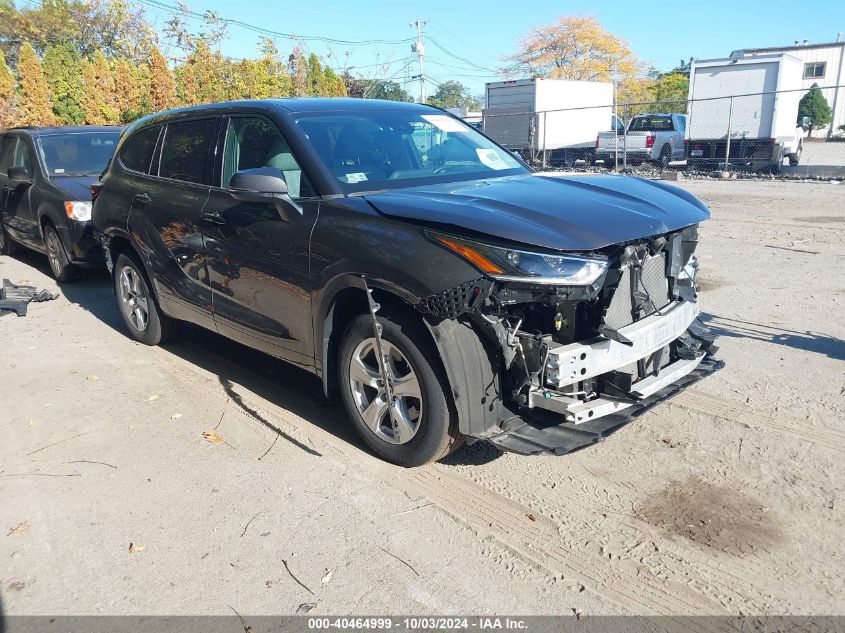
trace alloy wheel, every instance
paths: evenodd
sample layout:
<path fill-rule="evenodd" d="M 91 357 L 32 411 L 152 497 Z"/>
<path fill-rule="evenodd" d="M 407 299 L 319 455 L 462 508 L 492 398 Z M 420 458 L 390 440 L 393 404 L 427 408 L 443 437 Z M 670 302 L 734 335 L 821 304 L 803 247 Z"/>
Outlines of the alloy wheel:
<path fill-rule="evenodd" d="M 61 259 L 61 245 L 58 236 L 54 230 L 50 229 L 45 229 L 45 238 L 48 261 L 55 276 L 58 277 L 62 274 L 63 270 Z"/>
<path fill-rule="evenodd" d="M 422 392 L 418 378 L 408 359 L 397 346 L 385 340 L 382 341 L 388 376 L 393 397 L 392 403 L 388 401 L 387 392 L 382 377 L 376 352 L 376 338 L 368 338 L 359 343 L 353 352 L 350 362 L 349 381 L 354 402 L 362 419 L 369 430 L 378 438 L 392 444 L 406 444 L 418 433 L 423 411 Z"/>
<path fill-rule="evenodd" d="M 133 328 L 139 332 L 144 332 L 148 326 L 149 318 L 149 306 L 145 286 L 138 272 L 130 266 L 125 266 L 121 271 L 118 278 L 118 290 L 121 308 L 127 320 Z"/>

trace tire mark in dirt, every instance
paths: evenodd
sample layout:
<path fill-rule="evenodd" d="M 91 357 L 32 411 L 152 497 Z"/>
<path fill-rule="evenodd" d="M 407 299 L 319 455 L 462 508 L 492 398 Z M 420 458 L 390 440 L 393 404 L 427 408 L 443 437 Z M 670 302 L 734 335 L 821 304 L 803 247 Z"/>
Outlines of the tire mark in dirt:
<path fill-rule="evenodd" d="M 702 615 L 723 615 L 729 611 L 697 592 L 641 573 L 627 570 L 602 557 L 566 542 L 561 537 L 553 521 L 522 505 L 457 475 L 451 474 L 441 466 L 433 465 L 413 470 L 400 471 L 397 477 L 398 483 L 407 485 L 424 495 L 443 510 L 481 535 L 493 538 L 525 559 L 554 574 L 564 573 L 586 581 L 588 588 L 606 597 L 634 613 L 667 616 Z M 731 626 L 702 619 L 685 625 L 697 631 L 732 631 Z M 533 514 L 537 520 L 531 521 L 527 514 Z"/>
<path fill-rule="evenodd" d="M 556 523 L 542 514 L 437 465 L 409 470 L 388 465 L 292 413 L 282 409 L 241 385 L 232 383 L 252 410 L 299 435 L 316 436 L 362 468 L 407 492 L 419 494 L 482 537 L 487 536 L 522 558 L 553 574 L 563 573 L 586 581 L 590 591 L 603 596 L 632 613 L 665 616 L 724 615 L 730 612 L 700 593 L 681 585 L 663 581 L 639 570 L 627 570 L 598 554 L 589 551 L 580 543 L 569 543 L 561 536 Z M 163 367 L 222 402 L 228 397 L 213 374 L 160 350 L 166 357 Z M 679 628 L 704 633 L 735 631 L 724 623 L 702 619 L 675 623 Z"/>
<path fill-rule="evenodd" d="M 826 427 L 815 427 L 804 424 L 796 420 L 792 421 L 764 417 L 740 403 L 694 390 L 685 390 L 666 402 L 670 407 L 676 406 L 697 412 L 716 416 L 729 421 L 735 421 L 757 427 L 775 430 L 793 437 L 839 453 L 845 453 L 845 433 Z"/>

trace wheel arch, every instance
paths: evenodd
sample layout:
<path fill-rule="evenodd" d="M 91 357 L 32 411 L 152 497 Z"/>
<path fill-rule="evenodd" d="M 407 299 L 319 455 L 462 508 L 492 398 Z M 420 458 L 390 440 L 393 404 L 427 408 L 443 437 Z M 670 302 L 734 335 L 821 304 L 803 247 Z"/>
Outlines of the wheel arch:
<path fill-rule="evenodd" d="M 457 414 L 459 430 L 465 435 L 480 437 L 497 433 L 502 421 L 512 416 L 505 406 L 502 395 L 501 366 L 488 338 L 480 335 L 470 323 L 455 319 L 440 319 L 423 314 L 404 296 L 391 287 L 374 279 L 367 278 L 366 283 L 373 292 L 373 299 L 381 305 L 379 313 L 411 319 L 418 325 L 437 356 L 433 361 L 440 364 L 448 382 L 449 399 Z M 337 395 L 337 357 L 341 338 L 347 326 L 356 316 L 369 313 L 369 306 L 363 280 L 355 275 L 332 294 L 324 309 L 317 312 L 323 316 L 315 337 L 319 347 L 316 355 L 325 395 L 331 397 Z"/>
<path fill-rule="evenodd" d="M 336 360 L 340 339 L 349 323 L 358 315 L 369 313 L 369 305 L 365 288 L 369 287 L 373 292 L 373 299 L 382 306 L 382 314 L 400 315 L 422 322 L 422 314 L 412 306 L 420 300 L 407 291 L 384 279 L 366 277 L 366 287 L 362 276 L 349 274 L 335 278 L 323 291 L 321 301 L 315 306 L 313 327 L 314 333 L 316 362 L 323 384 L 324 393 L 328 398 L 336 394 L 336 384 L 337 370 Z"/>
<path fill-rule="evenodd" d="M 114 266 L 119 255 L 126 251 L 131 252 L 141 264 L 142 271 L 150 288 L 156 303 L 160 305 L 157 290 L 155 286 L 152 282 L 152 278 L 148 265 L 132 237 L 128 232 L 117 229 L 114 229 L 105 235 L 105 244 L 104 248 L 107 266 L 113 278 L 114 276 Z"/>

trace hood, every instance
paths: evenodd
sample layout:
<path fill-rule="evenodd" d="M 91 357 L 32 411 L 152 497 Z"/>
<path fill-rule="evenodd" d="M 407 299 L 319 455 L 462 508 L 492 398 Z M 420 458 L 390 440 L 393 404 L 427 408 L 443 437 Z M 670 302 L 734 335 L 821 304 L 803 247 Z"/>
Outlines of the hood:
<path fill-rule="evenodd" d="M 94 184 L 98 182 L 98 176 L 71 176 L 51 175 L 50 181 L 52 185 L 63 192 L 66 196 L 66 200 L 83 201 L 91 201 L 91 196 L 90 185 Z"/>
<path fill-rule="evenodd" d="M 707 219 L 711 216 L 706 206 L 686 191 L 659 182 L 624 176 L 578 176 L 555 177 L 534 175 L 507 177 L 429 185 L 369 194 L 364 197 L 380 212 L 387 216 L 453 226 L 525 244 L 566 251 L 587 251 L 680 229 Z"/>

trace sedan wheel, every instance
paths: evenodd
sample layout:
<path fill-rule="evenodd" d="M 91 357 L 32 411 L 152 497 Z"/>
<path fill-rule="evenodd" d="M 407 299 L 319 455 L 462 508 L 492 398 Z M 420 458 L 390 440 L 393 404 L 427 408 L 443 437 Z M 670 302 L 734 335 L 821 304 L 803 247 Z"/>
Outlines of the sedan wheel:
<path fill-rule="evenodd" d="M 137 271 L 130 266 L 124 266 L 119 275 L 118 291 L 122 310 L 127 321 L 137 332 L 142 333 L 147 329 L 149 321 L 149 302 L 144 285 Z"/>
<path fill-rule="evenodd" d="M 393 444 L 403 444 L 409 442 L 417 433 L 422 415 L 423 399 L 418 378 L 407 358 L 396 346 L 383 340 L 387 370 L 393 399 L 392 404 L 388 402 L 387 391 L 382 378 L 376 351 L 376 338 L 368 338 L 357 345 L 350 360 L 350 387 L 359 413 L 370 431 L 380 439 Z"/>
<path fill-rule="evenodd" d="M 58 233 L 54 226 L 48 223 L 44 226 L 43 233 L 44 244 L 51 271 L 55 279 L 60 282 L 67 282 L 73 280 L 76 276 L 76 271 L 74 267 L 70 262 L 61 243 Z"/>

